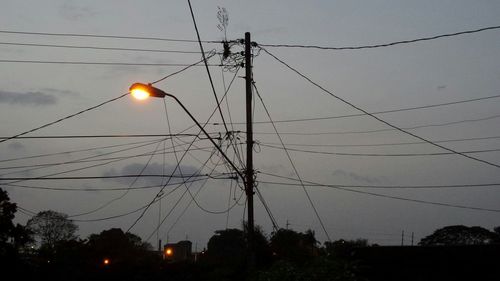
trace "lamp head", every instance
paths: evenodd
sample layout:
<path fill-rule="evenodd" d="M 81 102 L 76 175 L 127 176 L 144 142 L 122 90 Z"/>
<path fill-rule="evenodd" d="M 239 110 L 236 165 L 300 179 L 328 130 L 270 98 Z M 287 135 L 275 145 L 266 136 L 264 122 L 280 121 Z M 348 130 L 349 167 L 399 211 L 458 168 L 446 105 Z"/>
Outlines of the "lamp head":
<path fill-rule="evenodd" d="M 129 88 L 130 92 L 133 97 L 139 100 L 143 100 L 146 99 L 151 96 L 152 97 L 164 98 L 166 94 L 165 92 L 148 84 L 139 83 L 135 83 Z"/>

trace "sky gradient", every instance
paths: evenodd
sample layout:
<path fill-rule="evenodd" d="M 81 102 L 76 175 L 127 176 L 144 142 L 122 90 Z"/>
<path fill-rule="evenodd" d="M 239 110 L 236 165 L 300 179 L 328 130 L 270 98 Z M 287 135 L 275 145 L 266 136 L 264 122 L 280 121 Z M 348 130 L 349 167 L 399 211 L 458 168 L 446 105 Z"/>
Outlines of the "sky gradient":
<path fill-rule="evenodd" d="M 191 64 L 201 59 L 199 45 L 194 42 L 30 35 L 0 32 L 0 136 L 8 137 L 66 116 L 126 93 L 131 83 L 154 81 L 178 70 L 183 66 L 20 63 L 26 61 L 78 62 L 148 64 Z M 468 100 L 500 95 L 500 30 L 491 30 L 478 33 L 376 49 L 335 51 L 299 48 L 265 48 L 327 90 L 369 112 L 376 112 Z M 192 5 L 202 40 L 224 40 L 224 35 L 217 27 L 217 6 L 226 8 L 229 15 L 227 40 L 241 39 L 249 31 L 257 44 L 294 44 L 339 47 L 379 44 L 499 25 L 500 3 L 496 1 L 193 1 Z M 427 155 L 446 151 L 394 130 L 369 116 L 275 123 L 287 148 L 310 151 L 288 151 L 302 180 L 329 185 L 350 186 L 474 185 L 500 182 L 499 168 L 456 155 Z M 500 210 L 499 186 L 480 187 L 393 189 L 349 187 L 352 191 L 317 186 L 306 187 L 332 239 L 366 238 L 373 243 L 393 245 L 401 243 L 401 231 L 405 231 L 405 244 L 410 243 L 410 233 L 414 232 L 415 242 L 440 227 L 457 224 L 482 226 L 490 229 L 500 224 L 498 212 L 440 206 L 381 197 L 373 194 L 447 204 Z M 40 32 L 148 37 L 197 40 L 187 1 L 17 1 L 5 0 L 0 11 L 0 31 Z M 0 143 L 0 160 L 63 152 L 67 153 L 43 157 L 0 162 L 0 177 L 37 177 L 61 173 L 60 177 L 103 176 L 133 174 L 172 174 L 177 163 L 174 153 L 160 154 L 156 152 L 176 145 L 179 159 L 193 136 L 161 141 L 160 137 L 136 138 L 16 139 Z M 131 231 L 139 235 L 155 245 L 159 213 L 164 217 L 173 209 L 159 229 L 159 238 L 173 242 L 187 238 L 203 248 L 214 230 L 241 226 L 244 209 L 244 198 L 237 202 L 241 192 L 232 180 L 210 179 L 197 196 L 198 207 L 188 194 L 179 200 L 187 187 L 165 188 L 161 205 L 155 203 Z M 378 118 L 457 151 L 489 150 L 470 155 L 499 165 L 500 147 L 499 105 L 500 98 L 420 109 L 378 114 Z M 297 178 L 260 102 L 255 98 L 255 164 L 259 189 L 280 226 L 303 231 L 311 227 L 321 242 L 327 240 L 301 186 L 280 185 L 275 182 L 298 183 L 269 175 Z M 173 100 L 152 99 L 137 103 L 128 96 L 114 102 L 25 136 L 131 134 L 169 134 L 182 132 L 194 124 Z M 360 112 L 320 90 L 255 47 L 253 66 L 255 84 L 274 121 L 356 114 Z M 98 219 L 130 212 L 150 202 L 162 187 L 129 191 L 53 191 L 3 185 L 13 201 L 34 212 L 50 209 L 72 215 L 84 213 L 115 201 L 94 213 L 73 218 L 77 220 Z M 177 97 L 204 124 L 216 105 L 205 68 L 200 64 L 155 85 Z M 235 80 L 223 104 L 224 119 L 233 121 L 231 129 L 244 131 L 244 72 L 223 71 L 215 66 L 210 68 L 219 99 L 234 75 Z M 18 185 L 63 188 L 121 188 L 163 184 L 159 178 L 122 179 L 22 181 Z M 207 167 L 218 166 L 220 155 L 211 155 L 210 142 L 199 139 L 181 163 L 182 175 L 193 174 L 208 160 Z M 134 213 L 117 219 L 95 222 L 78 222 L 81 237 L 113 227 L 128 228 L 141 213 Z M 194 53 L 150 52 L 23 46 L 18 44 L 64 45 L 185 51 Z M 269 234 L 273 229 L 267 214 L 256 197 L 256 222 Z M 224 132 L 220 116 L 216 113 L 206 128 L 216 135 Z M 222 50 L 221 44 L 204 43 L 205 52 Z M 202 210 L 219 211 L 226 209 L 234 205 L 228 214 L 211 214 Z M 16 220 L 24 224 L 29 217 L 18 212 Z M 195 195 L 203 182 L 195 182 L 190 189 Z M 48 163 L 63 163 L 54 166 L 20 167 Z M 220 65 L 220 55 L 215 55 L 209 63 Z M 67 164 L 77 159 L 102 161 Z M 214 173 L 227 172 L 225 165 L 219 165 Z M 156 151 L 153 156 L 130 157 Z M 197 129 L 191 128 L 185 132 L 198 134 Z M 209 167 L 200 173 L 211 173 Z M 241 51 L 240 45 L 231 50 Z"/>

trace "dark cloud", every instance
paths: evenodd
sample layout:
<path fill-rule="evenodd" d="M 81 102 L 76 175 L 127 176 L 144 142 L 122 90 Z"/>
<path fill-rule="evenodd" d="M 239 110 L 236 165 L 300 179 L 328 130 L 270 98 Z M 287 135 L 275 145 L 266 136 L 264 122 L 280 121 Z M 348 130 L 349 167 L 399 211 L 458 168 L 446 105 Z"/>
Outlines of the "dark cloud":
<path fill-rule="evenodd" d="M 94 10 L 87 6 L 84 6 L 76 1 L 65 1 L 61 6 L 59 10 L 60 15 L 65 19 L 68 20 L 75 21 L 92 17 L 96 15 L 97 14 Z"/>
<path fill-rule="evenodd" d="M 62 96 L 68 96 L 75 97 L 80 95 L 79 93 L 71 90 L 58 89 L 52 88 L 43 88 L 42 91 L 50 93 L 55 94 Z"/>
<path fill-rule="evenodd" d="M 181 173 L 185 176 L 196 174 L 198 169 L 192 166 L 188 166 L 182 165 L 180 167 L 181 171 L 177 169 L 174 174 L 175 165 L 166 164 L 164 169 L 162 164 L 156 163 L 151 163 L 144 169 L 145 163 L 134 163 L 124 167 L 120 170 L 111 169 L 103 173 L 103 176 L 128 175 L 136 175 L 141 174 L 141 172 L 144 168 L 143 175 L 160 175 L 164 173 L 166 175 L 170 175 L 181 176 Z M 135 184 L 146 185 L 158 185 L 162 184 L 162 179 L 159 177 L 143 177 L 138 180 Z M 133 182 L 135 178 L 118 178 L 114 179 L 109 179 L 109 181 L 113 181 L 119 183 L 127 185 Z M 174 179 L 170 182 L 179 182 L 179 179 Z M 163 183 L 165 183 L 168 178 L 164 178 Z"/>
<path fill-rule="evenodd" d="M 332 176 L 339 178 L 339 182 L 342 180 L 349 180 L 355 182 L 353 183 L 360 182 L 372 184 L 378 184 L 384 181 L 386 179 L 378 177 L 373 177 L 357 174 L 359 173 L 350 172 L 340 169 L 336 169 L 338 170 L 333 171 Z"/>
<path fill-rule="evenodd" d="M 13 143 L 9 143 L 8 148 L 15 151 L 24 151 L 26 149 L 25 145 L 21 144 L 23 143 L 15 142 L 11 142 Z"/>
<path fill-rule="evenodd" d="M 51 105 L 56 103 L 57 99 L 55 96 L 41 92 L 24 92 L 26 93 L 4 91 L 0 90 L 0 103 L 14 104 L 19 105 Z"/>

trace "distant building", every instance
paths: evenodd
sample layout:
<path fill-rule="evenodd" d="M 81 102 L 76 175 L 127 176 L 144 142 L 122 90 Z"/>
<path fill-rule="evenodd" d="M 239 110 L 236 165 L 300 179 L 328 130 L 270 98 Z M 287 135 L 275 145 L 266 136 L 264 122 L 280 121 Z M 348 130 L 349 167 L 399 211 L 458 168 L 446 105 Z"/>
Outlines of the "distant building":
<path fill-rule="evenodd" d="M 177 243 L 168 243 L 164 246 L 163 255 L 164 259 L 167 260 L 176 262 L 181 261 L 185 261 L 192 260 L 193 257 L 192 252 L 192 242 L 185 240 L 184 241 L 180 241 Z"/>

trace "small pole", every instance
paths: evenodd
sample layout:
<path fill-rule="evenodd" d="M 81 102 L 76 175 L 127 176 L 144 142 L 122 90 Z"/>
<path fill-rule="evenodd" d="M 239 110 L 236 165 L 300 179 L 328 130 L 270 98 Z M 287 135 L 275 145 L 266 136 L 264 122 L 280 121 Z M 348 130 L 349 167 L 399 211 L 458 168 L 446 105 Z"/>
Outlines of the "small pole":
<path fill-rule="evenodd" d="M 411 246 L 415 245 L 414 244 L 414 232 L 412 232 L 411 237 Z"/>
<path fill-rule="evenodd" d="M 405 245 L 404 244 L 404 230 L 402 230 L 401 242 L 401 246 Z"/>

